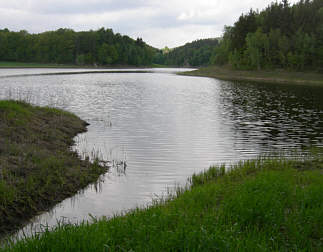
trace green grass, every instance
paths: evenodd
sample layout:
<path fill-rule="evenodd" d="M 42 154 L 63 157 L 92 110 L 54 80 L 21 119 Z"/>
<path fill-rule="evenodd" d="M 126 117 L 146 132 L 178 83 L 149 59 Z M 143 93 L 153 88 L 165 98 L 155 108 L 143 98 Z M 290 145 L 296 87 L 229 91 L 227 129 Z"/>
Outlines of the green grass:
<path fill-rule="evenodd" d="M 295 72 L 283 70 L 278 70 L 264 71 L 266 70 L 258 71 L 234 70 L 229 67 L 225 67 L 209 66 L 193 71 L 182 73 L 178 73 L 182 75 L 195 76 L 200 76 L 216 78 L 226 80 L 251 81 L 255 82 L 276 83 L 289 83 L 305 85 L 316 85 L 323 86 L 323 74 L 319 73 L 311 72 Z"/>
<path fill-rule="evenodd" d="M 282 158 L 264 159 L 243 162 L 234 166 L 229 172 L 225 172 L 224 167 L 212 167 L 206 172 L 192 176 L 190 188 L 177 190 L 177 195 L 154 203 L 154 205 L 145 209 L 136 209 L 123 216 L 117 216 L 111 219 L 94 220 L 93 224 L 85 223 L 78 225 L 61 225 L 52 232 L 46 231 L 42 234 L 18 242 L 11 247 L 3 248 L 2 251 L 322 251 L 323 227 L 323 166 L 321 154 L 306 161 L 295 161 Z"/>
<path fill-rule="evenodd" d="M 76 68 L 81 67 L 76 65 L 57 64 L 38 63 L 17 62 L 14 62 L 0 61 L 0 68 Z"/>
<path fill-rule="evenodd" d="M 15 230 L 27 220 L 41 211 L 48 209 L 56 203 L 74 194 L 80 189 L 93 182 L 106 170 L 96 162 L 92 164 L 87 161 L 81 161 L 75 153 L 70 151 L 70 147 L 73 143 L 73 138 L 76 134 L 86 130 L 86 123 L 71 113 L 53 108 L 32 106 L 21 101 L 0 101 L 0 235 Z"/>
<path fill-rule="evenodd" d="M 156 68 L 168 68 L 169 66 L 158 64 L 153 64 L 150 66 L 143 66 L 141 67 L 129 65 L 109 65 L 103 66 L 83 65 L 68 64 L 40 63 L 36 63 L 20 62 L 0 61 L 0 69 L 3 68 L 76 68 L 95 69 L 100 68 L 104 69 L 109 68 L 140 68 L 144 67 L 145 68 L 149 67 Z"/>
<path fill-rule="evenodd" d="M 169 68 L 169 66 L 160 64 L 155 64 L 155 63 L 150 66 L 153 68 Z"/>

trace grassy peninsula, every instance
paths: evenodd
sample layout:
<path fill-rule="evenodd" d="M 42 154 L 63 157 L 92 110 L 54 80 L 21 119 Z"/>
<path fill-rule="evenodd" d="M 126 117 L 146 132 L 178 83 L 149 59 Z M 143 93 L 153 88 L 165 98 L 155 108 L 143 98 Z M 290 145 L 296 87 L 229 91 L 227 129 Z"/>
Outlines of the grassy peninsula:
<path fill-rule="evenodd" d="M 70 147 L 73 143 L 73 137 L 78 133 L 86 131 L 86 123 L 73 114 L 53 108 L 32 106 L 22 101 L 0 101 L 0 235 L 14 230 L 27 220 L 41 211 L 46 210 L 58 202 L 74 194 L 80 189 L 97 179 L 99 175 L 106 170 L 96 162 L 92 163 L 80 160 L 75 152 L 70 151 Z"/>
<path fill-rule="evenodd" d="M 208 67 L 204 67 L 197 70 L 188 72 L 178 73 L 182 75 L 193 76 L 198 76 L 216 78 L 224 80 L 237 81 L 249 81 L 253 82 L 274 83 L 282 83 L 280 84 L 289 83 L 305 85 L 310 85 L 323 86 L 323 74 L 312 72 L 299 72 L 283 70 L 235 70 L 230 67 L 218 66 L 210 66 Z"/>
<path fill-rule="evenodd" d="M 296 161 L 280 158 L 246 161 L 234 166 L 226 173 L 224 167 L 213 167 L 206 171 L 191 178 L 192 186 L 187 189 L 178 190 L 177 195 L 169 199 L 162 200 L 145 209 L 136 209 L 123 216 L 117 216 L 111 219 L 94 220 L 93 224 L 67 225 L 61 226 L 52 232 L 48 231 L 23 241 L 19 241 L 11 247 L 4 248 L 0 251 L 322 251 L 323 223 L 323 168 L 322 155 L 317 155 L 313 158 L 302 161 Z"/>

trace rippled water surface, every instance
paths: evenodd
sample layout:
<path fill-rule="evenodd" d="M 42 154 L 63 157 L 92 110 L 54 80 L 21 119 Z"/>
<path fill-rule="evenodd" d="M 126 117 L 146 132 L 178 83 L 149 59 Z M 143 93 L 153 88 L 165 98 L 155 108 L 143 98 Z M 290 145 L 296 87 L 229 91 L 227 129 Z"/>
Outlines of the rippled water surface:
<path fill-rule="evenodd" d="M 13 76 L 36 73 L 47 73 L 46 70 L 12 70 L 7 73 L 4 69 L 0 71 L 0 99 L 14 98 L 25 99 L 35 104 L 55 106 L 73 112 L 89 123 L 88 132 L 77 137 L 75 149 L 81 154 L 94 152 L 107 160 L 126 160 L 128 168 L 124 171 L 113 168 L 103 177 L 103 181 L 98 187 L 92 186 L 70 199 L 65 200 L 49 213 L 45 213 L 34 220 L 34 224 L 45 223 L 53 225 L 61 218 L 73 222 L 89 219 L 89 214 L 96 216 L 109 215 L 149 203 L 152 198 L 162 195 L 176 184 L 183 185 L 189 176 L 196 172 L 207 169 L 210 165 L 252 158 L 262 153 L 286 150 L 293 148 L 299 149 L 311 145 L 322 146 L 323 134 L 322 110 L 323 106 L 323 89 L 319 87 L 311 87 L 292 85 L 254 84 L 223 81 L 207 78 L 178 76 L 173 73 L 179 69 L 156 70 L 146 69 L 140 73 L 94 73 L 66 75 Z M 67 71 L 55 69 L 56 73 Z"/>

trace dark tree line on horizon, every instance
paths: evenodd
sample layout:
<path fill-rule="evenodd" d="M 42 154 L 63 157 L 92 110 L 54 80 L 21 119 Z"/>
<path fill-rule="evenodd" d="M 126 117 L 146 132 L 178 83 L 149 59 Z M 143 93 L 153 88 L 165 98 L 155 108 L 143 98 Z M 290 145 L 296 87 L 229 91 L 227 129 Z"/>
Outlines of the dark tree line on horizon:
<path fill-rule="evenodd" d="M 70 29 L 61 29 L 35 34 L 30 34 L 26 31 L 14 32 L 7 29 L 0 30 L 0 61 L 89 65 L 124 65 L 147 66 L 154 63 L 171 66 L 192 66 L 196 67 L 210 65 L 230 65 L 237 69 L 273 69 L 278 68 L 296 70 L 318 70 L 323 72 L 323 0 L 302 0 L 291 6 L 287 0 L 283 0 L 279 2 L 274 2 L 262 11 L 255 11 L 251 9 L 248 13 L 242 14 L 233 26 L 225 26 L 223 38 L 219 39 L 214 38 L 197 40 L 172 49 L 159 50 L 148 45 L 140 38 L 135 40 L 125 35 L 114 34 L 112 29 L 104 29 L 76 32 Z"/>
<path fill-rule="evenodd" d="M 143 40 L 139 38 L 135 40 L 127 36 L 123 36 L 118 33 L 114 34 L 112 30 L 102 28 L 95 31 L 86 31 L 76 32 L 70 29 L 59 29 L 55 31 L 50 31 L 37 34 L 30 34 L 26 31 L 14 32 L 7 29 L 0 30 L 0 61 L 30 62 L 64 64 L 91 65 L 150 65 L 157 50 L 147 45 Z"/>
<path fill-rule="evenodd" d="M 204 66 L 209 65 L 211 56 L 215 48 L 218 44 L 218 40 L 215 38 L 211 38 L 207 39 L 200 39 L 172 49 L 167 48 L 163 50 L 156 54 L 154 62 L 160 64 L 174 66 Z"/>
<path fill-rule="evenodd" d="M 302 0 L 291 6 L 287 0 L 279 2 L 274 2 L 261 12 L 255 11 L 251 9 L 249 13 L 241 15 L 238 21 L 232 26 L 226 26 L 223 38 L 219 46 L 214 50 L 214 54 L 211 59 L 211 63 L 220 65 L 229 64 L 238 69 L 256 69 L 279 68 L 297 70 L 316 70 L 323 71 L 323 0 Z"/>
<path fill-rule="evenodd" d="M 125 35 L 116 34 L 110 29 L 104 29 L 76 32 L 71 29 L 61 29 L 54 31 L 49 31 L 37 34 L 31 34 L 24 30 L 18 32 L 10 31 L 7 29 L 0 30 L 0 61 L 19 62 L 45 63 L 64 64 L 89 65 L 125 65 L 146 66 L 154 63 L 163 65 L 182 66 L 199 66 L 208 65 L 212 53 L 215 47 L 219 42 L 215 39 L 203 39 L 194 41 L 168 51 L 163 50 L 159 50 L 148 45 L 140 38 L 135 40 Z"/>

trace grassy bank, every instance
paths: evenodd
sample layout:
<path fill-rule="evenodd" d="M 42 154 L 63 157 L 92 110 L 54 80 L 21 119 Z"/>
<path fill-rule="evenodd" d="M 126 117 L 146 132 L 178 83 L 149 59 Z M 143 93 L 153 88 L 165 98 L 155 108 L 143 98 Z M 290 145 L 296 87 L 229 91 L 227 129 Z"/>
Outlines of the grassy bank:
<path fill-rule="evenodd" d="M 318 85 L 323 86 L 323 74 L 306 72 L 291 72 L 283 70 L 269 71 L 257 71 L 237 70 L 233 70 L 229 67 L 225 67 L 209 66 L 194 71 L 182 73 L 179 74 L 190 76 L 199 76 L 216 78 L 224 80 L 239 81 L 266 82 L 264 83 L 289 83 L 311 85 Z"/>
<path fill-rule="evenodd" d="M 101 66 L 87 65 L 83 65 L 69 64 L 71 65 L 63 64 L 56 64 L 36 63 L 16 62 L 0 61 L 0 69 L 3 68 L 3 69 L 8 68 L 70 68 L 91 69 L 119 69 L 119 68 L 123 69 L 134 68 L 134 69 L 139 68 L 169 68 L 169 66 L 162 65 L 158 64 L 147 65 L 143 66 L 123 65 L 109 65 Z"/>
<path fill-rule="evenodd" d="M 3 68 L 78 68 L 81 66 L 74 65 L 56 64 L 35 63 L 14 62 L 6 62 L 0 61 L 0 69 Z"/>
<path fill-rule="evenodd" d="M 192 187 L 186 190 L 179 190 L 176 197 L 161 201 L 148 208 L 134 210 L 124 216 L 115 217 L 109 220 L 103 219 L 96 221 L 92 224 L 84 223 L 80 225 L 66 225 L 59 227 L 54 232 L 46 232 L 27 240 L 18 242 L 13 247 L 2 250 L 17 251 L 299 251 L 322 251 L 323 233 L 323 169 L 322 156 L 317 155 L 315 159 L 308 161 L 294 161 L 283 159 L 262 159 L 244 162 L 234 166 L 230 172 L 224 173 L 224 167 L 214 167 L 203 173 L 192 177 Z"/>
<path fill-rule="evenodd" d="M 15 229 L 25 221 L 36 214 L 51 207 L 56 203 L 75 193 L 90 183 L 95 181 L 105 169 L 97 164 L 79 160 L 76 153 L 70 151 L 70 147 L 73 143 L 73 138 L 77 133 L 86 131 L 86 123 L 73 114 L 52 108 L 45 108 L 35 107 L 22 102 L 10 101 L 0 101 L 0 235 Z"/>

